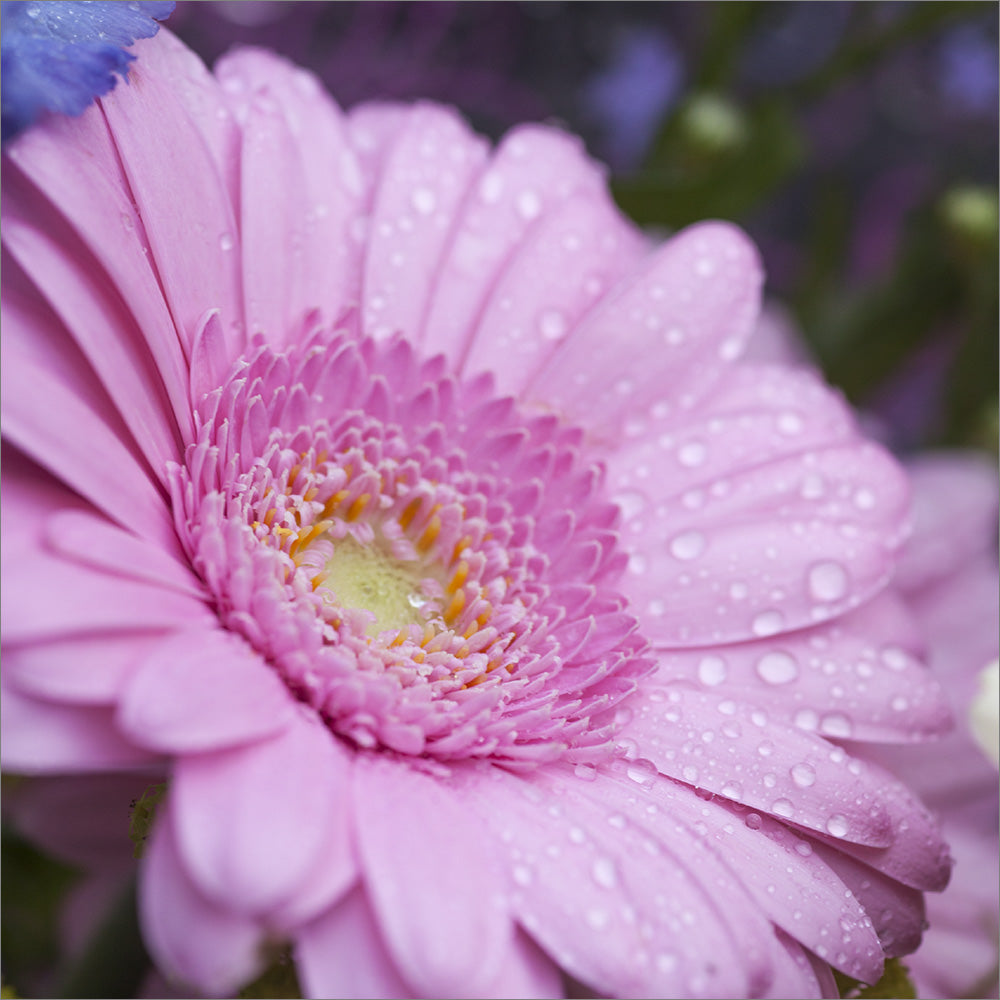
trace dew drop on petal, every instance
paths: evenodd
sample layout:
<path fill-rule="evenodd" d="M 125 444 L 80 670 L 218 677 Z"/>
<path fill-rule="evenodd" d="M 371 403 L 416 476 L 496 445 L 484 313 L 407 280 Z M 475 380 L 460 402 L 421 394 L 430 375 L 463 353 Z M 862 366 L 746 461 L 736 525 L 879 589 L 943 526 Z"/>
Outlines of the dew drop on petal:
<path fill-rule="evenodd" d="M 780 798 L 771 803 L 771 809 L 774 814 L 786 818 L 791 817 L 794 811 L 793 805 L 790 800 L 784 798 Z"/>
<path fill-rule="evenodd" d="M 539 321 L 539 329 L 543 338 L 554 341 L 560 339 L 567 331 L 567 322 L 565 316 L 557 310 L 551 309 L 542 312 Z"/>
<path fill-rule="evenodd" d="M 762 826 L 762 819 L 759 814 L 751 812 L 745 818 L 744 822 L 747 827 L 752 830 L 759 830 Z"/>
<path fill-rule="evenodd" d="M 813 785 L 816 779 L 816 773 L 814 768 L 807 763 L 803 762 L 791 766 L 790 771 L 791 777 L 796 785 L 804 788 Z"/>
<path fill-rule="evenodd" d="M 706 547 L 706 537 L 698 531 L 688 531 L 674 537 L 670 544 L 670 552 L 676 559 L 684 561 L 695 559 L 703 553 Z"/>
<path fill-rule="evenodd" d="M 846 836 L 848 829 L 848 824 L 846 818 L 841 814 L 833 814 L 828 819 L 826 823 L 826 830 L 833 836 L 840 838 Z"/>
<path fill-rule="evenodd" d="M 658 772 L 654 764 L 646 758 L 638 758 L 629 762 L 626 772 L 627 776 L 633 781 L 639 784 L 647 786 L 651 785 Z"/>
<path fill-rule="evenodd" d="M 596 930 L 602 929 L 609 923 L 609 917 L 608 912 L 602 909 L 592 908 L 586 911 L 585 917 L 589 926 Z"/>
<path fill-rule="evenodd" d="M 234 237 L 229 233 L 223 233 L 219 239 L 219 243 L 220 249 L 224 252 L 229 252 L 234 248 L 235 244 Z"/>
<path fill-rule="evenodd" d="M 783 615 L 779 612 L 775 610 L 768 610 L 760 613 L 753 618 L 751 625 L 751 629 L 754 635 L 763 637 L 775 634 L 781 631 L 784 621 Z"/>
<path fill-rule="evenodd" d="M 811 567 L 808 574 L 808 583 L 809 591 L 813 598 L 820 601 L 828 602 L 838 600 L 844 596 L 848 588 L 848 581 L 845 569 L 838 563 L 830 561 L 818 563 Z"/>
<path fill-rule="evenodd" d="M 707 450 L 704 444 L 700 442 L 690 442 L 679 449 L 677 457 L 681 465 L 691 468 L 699 466 L 704 463 L 707 456 Z"/>
<path fill-rule="evenodd" d="M 698 664 L 698 679 L 706 686 L 717 686 L 725 681 L 727 674 L 727 666 L 725 660 L 716 655 L 705 655 Z"/>
<path fill-rule="evenodd" d="M 526 220 L 531 220 L 537 217 L 541 213 L 542 207 L 541 200 L 537 193 L 531 190 L 525 190 L 518 195 L 516 201 L 516 207 L 519 214 Z"/>
<path fill-rule="evenodd" d="M 512 876 L 515 883 L 521 886 L 527 886 L 531 884 L 533 880 L 531 869 L 524 865 L 515 865 L 512 871 Z"/>
<path fill-rule="evenodd" d="M 765 654 L 757 661 L 755 669 L 759 677 L 767 683 L 775 685 L 790 683 L 798 676 L 798 665 L 795 659 L 787 653 L 780 651 L 773 651 Z"/>
<path fill-rule="evenodd" d="M 820 722 L 819 729 L 823 734 L 835 737 L 846 738 L 850 738 L 853 728 L 850 721 L 845 715 L 838 713 L 830 713 L 823 716 Z"/>
<path fill-rule="evenodd" d="M 427 188 L 418 188 L 411 194 L 411 202 L 415 210 L 420 214 L 427 215 L 431 213 L 436 206 L 436 198 L 433 191 Z"/>
<path fill-rule="evenodd" d="M 613 889 L 617 884 L 617 873 L 614 862 L 608 858 L 599 858 L 594 863 L 592 869 L 592 875 L 595 882 L 600 886 L 607 889 Z"/>

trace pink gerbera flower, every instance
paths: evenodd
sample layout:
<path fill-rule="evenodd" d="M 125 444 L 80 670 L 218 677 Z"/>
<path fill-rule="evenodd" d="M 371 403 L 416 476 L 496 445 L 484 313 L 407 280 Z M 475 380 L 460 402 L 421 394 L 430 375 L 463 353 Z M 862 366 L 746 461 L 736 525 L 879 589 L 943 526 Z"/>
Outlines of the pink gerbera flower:
<path fill-rule="evenodd" d="M 77 120 L 51 121 L 14 142 L 4 165 L 4 766 L 23 773 L 138 771 L 170 778 L 141 874 L 141 913 L 148 946 L 168 977 L 222 995 L 257 974 L 269 943 L 290 941 L 305 995 L 560 996 L 562 971 L 600 993 L 636 996 L 816 996 L 833 992 L 832 967 L 867 982 L 920 939 L 923 891 L 943 886 L 948 860 L 934 825 L 903 784 L 864 758 L 871 742 L 908 743 L 943 730 L 948 713 L 916 653 L 910 620 L 887 585 L 906 523 L 906 482 L 891 458 L 859 437 L 847 408 L 810 374 L 738 361 L 757 314 L 760 277 L 755 251 L 733 226 L 708 222 L 654 247 L 613 209 L 600 172 L 571 137 L 544 127 L 517 128 L 493 151 L 444 107 L 364 105 L 344 115 L 306 74 L 258 51 L 229 56 L 212 75 L 164 31 L 140 45 L 130 81 Z"/>

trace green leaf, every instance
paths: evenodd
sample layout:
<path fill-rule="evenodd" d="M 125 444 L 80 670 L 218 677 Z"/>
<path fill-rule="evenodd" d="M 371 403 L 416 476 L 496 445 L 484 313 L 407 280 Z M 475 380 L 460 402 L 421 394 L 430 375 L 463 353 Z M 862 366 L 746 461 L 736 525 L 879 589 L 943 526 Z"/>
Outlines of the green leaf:
<path fill-rule="evenodd" d="M 835 970 L 834 975 L 841 997 L 862 1000 L 915 1000 L 916 990 L 905 965 L 897 958 L 886 959 L 883 975 L 875 984 L 865 985 Z"/>

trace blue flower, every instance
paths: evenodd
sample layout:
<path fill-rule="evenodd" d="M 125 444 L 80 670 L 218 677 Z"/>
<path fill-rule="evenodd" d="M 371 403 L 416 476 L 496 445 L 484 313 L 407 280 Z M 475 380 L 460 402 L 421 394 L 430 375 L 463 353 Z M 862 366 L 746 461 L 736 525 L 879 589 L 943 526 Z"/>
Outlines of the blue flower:
<path fill-rule="evenodd" d="M 74 0 L 48 0 L 44 2 L 19 2 L 8 0 L 0 5 L 0 61 L 2 65 L 2 142 L 6 142 L 35 121 L 44 110 L 79 116 L 94 99 L 115 87 L 117 72 L 126 76 L 129 63 L 136 57 L 125 50 L 138 38 L 152 37 L 159 28 L 155 21 L 165 19 L 176 5 L 172 2 L 81 2 Z"/>

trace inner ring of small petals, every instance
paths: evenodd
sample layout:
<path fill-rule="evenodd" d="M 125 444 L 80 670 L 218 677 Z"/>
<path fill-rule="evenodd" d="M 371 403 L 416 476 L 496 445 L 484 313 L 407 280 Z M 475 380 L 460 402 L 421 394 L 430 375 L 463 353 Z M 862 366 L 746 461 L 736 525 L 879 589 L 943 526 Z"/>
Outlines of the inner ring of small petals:
<path fill-rule="evenodd" d="M 618 511 L 597 494 L 597 476 L 578 459 L 580 436 L 551 417 L 523 417 L 509 400 L 482 401 L 482 387 L 466 387 L 447 374 L 442 358 L 420 363 L 401 337 L 381 345 L 348 331 L 317 333 L 304 345 L 281 355 L 260 342 L 222 387 L 205 397 L 198 409 L 198 441 L 187 449 L 185 467 L 171 470 L 177 526 L 191 559 L 212 592 L 221 621 L 253 644 L 297 698 L 314 708 L 336 734 L 360 746 L 449 759 L 484 755 L 526 765 L 561 757 L 589 761 L 613 753 L 614 707 L 652 667 L 614 583 L 625 562 L 610 529 Z"/>

